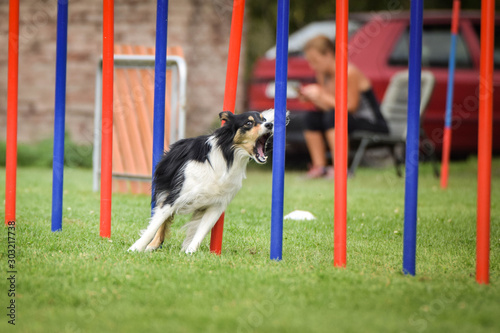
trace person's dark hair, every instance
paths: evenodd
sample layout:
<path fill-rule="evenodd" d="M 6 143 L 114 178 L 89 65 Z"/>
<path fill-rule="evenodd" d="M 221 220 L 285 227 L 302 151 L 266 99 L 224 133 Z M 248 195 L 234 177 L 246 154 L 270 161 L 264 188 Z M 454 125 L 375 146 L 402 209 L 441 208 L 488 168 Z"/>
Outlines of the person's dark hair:
<path fill-rule="evenodd" d="M 307 52 L 308 50 L 313 49 L 317 50 L 320 54 L 324 55 L 328 53 L 329 52 L 333 53 L 334 56 L 335 54 L 335 46 L 334 42 L 327 37 L 323 35 L 320 35 L 309 40 L 305 45 L 303 49 L 303 52 Z"/>

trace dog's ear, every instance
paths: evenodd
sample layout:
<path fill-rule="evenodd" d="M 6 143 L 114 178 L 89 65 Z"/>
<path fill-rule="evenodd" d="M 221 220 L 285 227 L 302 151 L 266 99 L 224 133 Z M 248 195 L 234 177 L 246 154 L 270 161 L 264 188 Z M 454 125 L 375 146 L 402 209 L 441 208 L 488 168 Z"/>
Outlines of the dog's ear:
<path fill-rule="evenodd" d="M 219 114 L 219 117 L 222 122 L 226 122 L 231 120 L 232 119 L 234 115 L 229 111 L 224 111 Z"/>

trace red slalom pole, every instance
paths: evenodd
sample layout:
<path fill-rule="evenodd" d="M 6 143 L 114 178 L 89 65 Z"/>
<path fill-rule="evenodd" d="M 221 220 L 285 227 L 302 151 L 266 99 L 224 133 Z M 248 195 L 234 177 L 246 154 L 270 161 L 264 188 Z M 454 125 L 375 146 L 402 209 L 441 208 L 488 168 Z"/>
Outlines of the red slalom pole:
<path fill-rule="evenodd" d="M 460 0 L 454 0 L 453 5 L 452 18 L 449 61 L 448 78 L 447 95 L 445 119 L 442 156 L 440 185 L 443 190 L 447 188 L 449 169 L 449 162 L 451 142 L 452 133 L 451 129 L 453 97 L 455 63 L 455 56 L 459 21 L 460 5 Z"/>
<path fill-rule="evenodd" d="M 17 168 L 17 144 L 18 100 L 18 75 L 19 53 L 19 0 L 10 0 L 9 5 L 8 66 L 8 84 L 7 109 L 6 166 L 5 213 L 5 224 L 11 226 L 15 226 L 16 210 L 16 190 Z"/>
<path fill-rule="evenodd" d="M 230 111 L 234 113 L 237 87 L 238 73 L 240 56 L 243 22 L 244 14 L 245 0 L 233 0 L 233 8 L 231 26 L 227 65 L 223 111 Z M 219 255 L 221 254 L 222 241 L 223 237 L 224 212 L 212 229 L 211 234 L 210 251 Z"/>
<path fill-rule="evenodd" d="M 477 200 L 477 232 L 476 255 L 476 281 L 480 284 L 489 284 L 490 228 L 491 184 L 492 139 L 492 117 L 493 95 L 493 62 L 494 46 L 495 0 L 482 0 L 481 11 L 481 37 L 480 78 L 479 91 L 478 156 L 478 177 Z"/>
<path fill-rule="evenodd" d="M 348 0 L 336 0 L 336 73 L 335 77 L 336 91 L 335 101 L 336 105 L 335 110 L 335 141 L 334 164 L 334 175 L 335 179 L 334 186 L 335 197 L 334 208 L 334 266 L 339 267 L 346 267 L 346 232 L 347 210 L 347 164 L 348 150 L 347 115 L 348 115 L 347 104 L 347 84 L 348 16 Z"/>
<path fill-rule="evenodd" d="M 241 47 L 242 34 L 245 4 L 245 0 L 234 0 L 233 5 L 232 19 L 228 55 L 228 59 L 226 75 L 225 92 L 223 106 L 223 111 L 230 111 L 234 113 L 237 88 L 239 64 Z"/>
<path fill-rule="evenodd" d="M 443 144 L 442 151 L 441 172 L 440 185 L 442 189 L 446 189 L 448 184 L 449 168 L 449 163 L 451 144 L 451 128 L 445 126 L 443 133 Z"/>
<path fill-rule="evenodd" d="M 101 179 L 101 195 L 100 218 L 100 237 L 111 238 L 111 214 L 112 192 L 112 148 L 113 126 L 113 86 L 114 64 L 114 0 L 103 0 L 103 50 L 102 73 L 102 120 Z"/>

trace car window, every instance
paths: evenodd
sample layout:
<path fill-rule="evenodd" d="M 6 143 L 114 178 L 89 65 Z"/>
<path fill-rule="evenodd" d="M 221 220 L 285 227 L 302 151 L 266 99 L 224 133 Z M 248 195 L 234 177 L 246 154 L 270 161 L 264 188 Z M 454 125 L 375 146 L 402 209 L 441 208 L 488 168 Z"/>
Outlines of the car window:
<path fill-rule="evenodd" d="M 500 69 L 500 25 L 498 25 L 498 22 L 496 22 L 494 35 L 495 33 L 494 44 L 494 68 L 496 69 Z M 479 40 L 480 40 L 480 24 L 476 22 L 473 26 Z"/>
<path fill-rule="evenodd" d="M 449 25 L 424 25 L 422 37 L 422 66 L 428 67 L 448 68 L 449 53 L 451 37 Z M 402 35 L 396 44 L 389 58 L 389 65 L 402 66 L 408 66 L 409 42 L 409 27 Z M 456 62 L 456 68 L 472 68 L 472 63 L 469 51 L 460 33 L 457 35 Z"/>

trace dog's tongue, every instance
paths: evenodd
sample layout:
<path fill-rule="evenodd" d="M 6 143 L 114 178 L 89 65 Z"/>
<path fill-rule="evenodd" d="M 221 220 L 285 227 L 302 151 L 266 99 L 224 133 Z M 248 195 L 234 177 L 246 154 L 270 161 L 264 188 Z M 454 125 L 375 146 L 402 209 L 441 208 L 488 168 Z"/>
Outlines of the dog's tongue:
<path fill-rule="evenodd" d="M 265 154 L 263 150 L 263 146 L 259 144 L 257 147 L 257 151 L 259 155 L 260 156 L 265 157 Z"/>
<path fill-rule="evenodd" d="M 262 162 L 264 162 L 268 159 L 267 158 L 264 152 L 264 145 L 263 145 L 259 143 L 256 146 L 257 158 Z"/>

